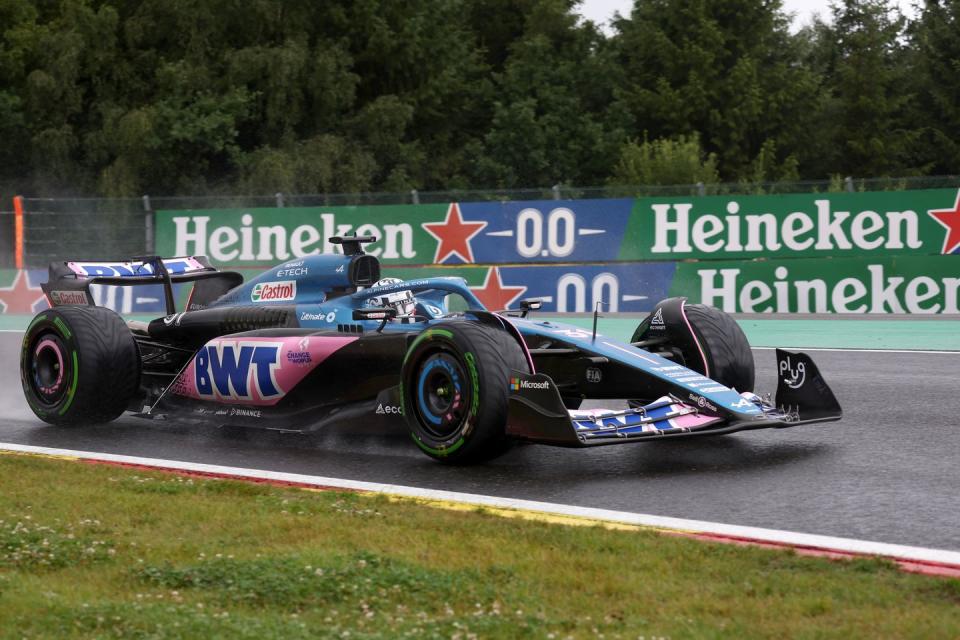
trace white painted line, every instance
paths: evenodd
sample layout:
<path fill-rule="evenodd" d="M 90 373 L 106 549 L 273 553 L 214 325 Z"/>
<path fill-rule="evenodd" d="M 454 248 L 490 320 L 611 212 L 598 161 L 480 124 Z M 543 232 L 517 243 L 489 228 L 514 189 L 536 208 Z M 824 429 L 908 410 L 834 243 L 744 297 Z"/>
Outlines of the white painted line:
<path fill-rule="evenodd" d="M 960 552 L 892 544 L 719 523 L 533 501 L 334 478 L 159 459 L 23 445 L 10 443 L 0 443 L 0 450 L 41 455 L 65 456 L 89 460 L 146 466 L 166 469 L 231 476 L 371 492 L 422 499 L 458 502 L 467 504 L 592 519 L 639 526 L 725 536 L 781 544 L 857 554 L 874 555 L 905 560 L 942 564 L 960 568 Z"/>
<path fill-rule="evenodd" d="M 869 353 L 892 354 L 896 353 L 905 354 L 916 354 L 959 355 L 960 351 L 954 350 L 931 350 L 889 349 L 851 348 L 828 348 L 806 347 L 750 347 L 754 350 L 774 350 L 778 348 L 783 350 L 792 351 L 836 352 L 853 353 Z"/>

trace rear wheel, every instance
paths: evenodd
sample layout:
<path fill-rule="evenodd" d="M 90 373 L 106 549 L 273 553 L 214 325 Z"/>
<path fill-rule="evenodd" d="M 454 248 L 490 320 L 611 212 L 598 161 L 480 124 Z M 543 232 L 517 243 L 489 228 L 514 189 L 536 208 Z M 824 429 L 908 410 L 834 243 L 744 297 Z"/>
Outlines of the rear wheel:
<path fill-rule="evenodd" d="M 113 310 L 92 306 L 65 306 L 45 311 L 36 316 L 26 331 L 21 350 L 20 369 L 23 391 L 30 407 L 39 418 L 51 424 L 64 425 L 101 423 L 111 421 L 123 413 L 139 388 L 140 368 L 139 352 L 132 335 L 123 320 Z"/>
<path fill-rule="evenodd" d="M 508 406 L 510 370 L 529 372 L 529 368 L 522 349 L 515 339 L 505 331 L 492 326 L 466 321 L 438 323 L 420 335 L 410 348 L 403 363 L 401 397 L 404 414 L 413 439 L 426 454 L 435 459 L 451 463 L 471 463 L 495 457 L 506 451 L 512 442 L 505 434 Z"/>

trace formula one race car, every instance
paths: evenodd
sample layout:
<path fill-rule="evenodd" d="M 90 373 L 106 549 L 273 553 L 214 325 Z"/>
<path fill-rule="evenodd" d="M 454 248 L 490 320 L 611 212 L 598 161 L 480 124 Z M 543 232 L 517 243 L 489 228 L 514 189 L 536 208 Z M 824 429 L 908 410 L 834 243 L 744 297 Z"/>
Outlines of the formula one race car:
<path fill-rule="evenodd" d="M 461 463 L 493 458 L 518 441 L 577 447 L 726 433 L 840 419 L 842 410 L 809 356 L 777 350 L 779 381 L 775 402 L 754 395 L 754 362 L 746 338 L 732 318 L 712 307 L 687 304 L 683 298 L 664 299 L 639 325 L 630 343 L 613 340 L 594 330 L 528 317 L 540 302 L 526 299 L 517 312 L 487 311 L 461 278 L 441 277 L 405 281 L 381 277 L 379 260 L 361 250 L 374 237 L 331 237 L 344 253 L 312 255 L 272 268 L 245 284 L 240 274 L 215 270 L 204 257 L 161 258 L 153 256 L 118 262 L 56 262 L 49 266 L 49 281 L 41 286 L 52 307 L 38 314 L 28 327 L 22 344 L 21 375 L 25 397 L 36 415 L 50 424 L 67 425 L 107 422 L 130 410 L 139 416 L 291 431 L 314 429 L 338 423 L 351 427 L 379 420 L 404 426 L 424 453 L 438 460 Z M 94 306 L 89 287 L 95 283 L 111 285 L 162 285 L 168 314 L 150 322 L 126 321 L 110 309 Z M 579 410 L 583 399 L 621 399 L 614 408 Z M 184 312 L 176 312 L 175 291 L 183 283 L 193 284 Z"/>

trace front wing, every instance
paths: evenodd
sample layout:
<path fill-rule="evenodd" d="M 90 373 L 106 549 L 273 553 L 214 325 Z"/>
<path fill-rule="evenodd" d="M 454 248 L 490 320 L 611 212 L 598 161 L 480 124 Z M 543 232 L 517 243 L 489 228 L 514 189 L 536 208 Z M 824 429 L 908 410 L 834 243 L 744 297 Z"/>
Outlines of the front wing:
<path fill-rule="evenodd" d="M 559 390 L 549 376 L 514 371 L 511 380 L 507 434 L 521 439 L 558 446 L 581 447 L 647 441 L 657 439 L 726 434 L 746 430 L 790 427 L 817 422 L 835 421 L 842 417 L 842 411 L 833 394 L 811 359 L 807 355 L 777 350 L 778 372 L 778 389 L 775 403 L 751 393 L 740 394 L 747 404 L 760 409 L 747 412 L 713 406 L 700 406 L 670 394 L 638 408 L 571 410 L 565 408 Z"/>

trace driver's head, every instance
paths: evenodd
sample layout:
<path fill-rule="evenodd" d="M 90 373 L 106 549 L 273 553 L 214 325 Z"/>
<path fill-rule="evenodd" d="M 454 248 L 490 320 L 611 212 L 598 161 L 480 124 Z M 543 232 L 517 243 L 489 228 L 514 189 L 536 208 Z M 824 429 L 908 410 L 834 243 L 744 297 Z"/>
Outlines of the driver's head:
<path fill-rule="evenodd" d="M 411 290 L 398 290 L 378 296 L 375 296 L 368 299 L 367 306 L 388 307 L 392 307 L 396 309 L 397 313 L 397 317 L 409 317 L 415 315 L 417 301 Z M 379 287 L 398 284 L 402 284 L 403 280 L 396 278 L 383 278 L 374 284 L 373 287 Z"/>

